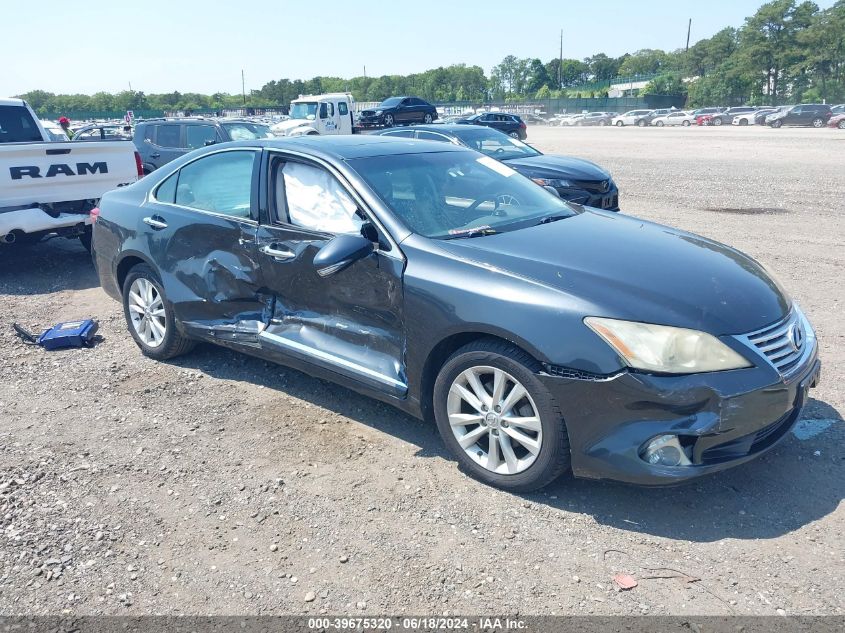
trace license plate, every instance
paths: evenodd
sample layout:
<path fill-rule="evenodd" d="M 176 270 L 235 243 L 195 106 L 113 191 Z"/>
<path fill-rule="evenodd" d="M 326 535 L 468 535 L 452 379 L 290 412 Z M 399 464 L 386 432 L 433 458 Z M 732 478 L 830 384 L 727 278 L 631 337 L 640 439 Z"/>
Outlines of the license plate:
<path fill-rule="evenodd" d="M 603 209 L 607 209 L 613 206 L 613 197 L 612 195 L 610 196 L 604 196 L 601 203 Z"/>

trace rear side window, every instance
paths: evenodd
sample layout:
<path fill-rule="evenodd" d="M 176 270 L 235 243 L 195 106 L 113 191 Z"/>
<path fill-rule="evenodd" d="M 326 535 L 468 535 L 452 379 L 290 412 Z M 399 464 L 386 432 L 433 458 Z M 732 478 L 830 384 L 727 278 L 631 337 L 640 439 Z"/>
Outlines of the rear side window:
<path fill-rule="evenodd" d="M 228 151 L 214 154 L 201 158 L 180 169 L 174 202 L 179 205 L 238 218 L 250 218 L 251 212 L 252 178 L 255 155 L 254 151 Z"/>
<path fill-rule="evenodd" d="M 174 148 L 180 148 L 180 124 L 165 124 L 156 126 L 155 144 L 161 147 Z"/>
<path fill-rule="evenodd" d="M 174 203 L 179 172 L 176 172 L 162 182 L 158 187 L 155 193 L 156 200 L 167 203 Z"/>
<path fill-rule="evenodd" d="M 427 131 L 417 131 L 417 138 L 421 140 L 429 140 L 443 142 L 451 142 L 450 139 L 441 134 L 436 133 Z"/>
<path fill-rule="evenodd" d="M 401 130 L 397 131 L 391 131 L 382 135 L 394 138 L 396 137 L 407 138 L 414 138 L 414 130 Z"/>
<path fill-rule="evenodd" d="M 35 142 L 43 140 L 40 132 L 33 118 L 25 107 L 21 106 L 0 106 L 0 143 L 27 142 Z"/>
<path fill-rule="evenodd" d="M 208 125 L 188 125 L 186 128 L 186 144 L 189 149 L 194 149 L 206 146 L 206 142 L 214 142 L 217 138 L 216 127 Z"/>

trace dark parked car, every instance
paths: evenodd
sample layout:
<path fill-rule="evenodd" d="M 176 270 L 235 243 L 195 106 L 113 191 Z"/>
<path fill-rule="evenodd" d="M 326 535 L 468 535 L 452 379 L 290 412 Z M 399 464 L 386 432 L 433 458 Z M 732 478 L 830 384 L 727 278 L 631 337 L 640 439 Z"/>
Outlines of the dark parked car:
<path fill-rule="evenodd" d="M 486 112 L 469 116 L 455 123 L 465 125 L 476 125 L 488 127 L 495 129 L 519 140 L 525 140 L 527 137 L 527 126 L 520 116 L 515 114 Z"/>
<path fill-rule="evenodd" d="M 100 141 L 117 140 L 121 141 L 132 140 L 133 134 L 131 126 L 127 124 L 91 124 L 80 127 L 76 130 L 73 138 L 73 142 L 88 141 Z"/>
<path fill-rule="evenodd" d="M 578 158 L 556 155 L 545 155 L 522 142 L 495 130 L 483 127 L 460 125 L 433 125 L 381 131 L 377 134 L 397 138 L 409 138 L 445 142 L 470 148 L 498 160 L 542 186 L 553 187 L 560 197 L 571 202 L 615 211 L 619 211 L 619 198 L 617 186 L 608 172 L 594 163 Z"/>
<path fill-rule="evenodd" d="M 363 110 L 360 115 L 358 123 L 361 127 L 391 127 L 395 125 L 403 125 L 415 123 L 430 123 L 437 119 L 438 115 L 435 106 L 417 97 L 410 96 L 408 97 L 391 97 L 385 100 L 374 110 Z"/>
<path fill-rule="evenodd" d="M 146 120 L 136 123 L 133 141 L 141 156 L 144 173 L 148 174 L 175 159 L 194 149 L 222 142 L 241 140 L 254 140 L 274 137 L 268 126 L 244 120 L 203 118 L 166 118 Z"/>
<path fill-rule="evenodd" d="M 434 418 L 447 447 L 466 470 L 483 481 L 515 492 L 536 489 L 570 469 L 578 476 L 652 484 L 672 483 L 728 468 L 758 456 L 787 436 L 821 370 L 814 332 L 805 316 L 760 264 L 732 248 L 698 236 L 628 216 L 570 205 L 487 155 L 444 143 L 358 136 L 314 137 L 232 143 L 199 149 L 138 183 L 104 194 L 93 232 L 93 249 L 101 286 L 123 305 L 128 329 L 143 353 L 161 361 L 185 353 L 200 339 L 291 366 L 378 398 L 416 416 Z"/>
<path fill-rule="evenodd" d="M 803 104 L 794 106 L 775 115 L 770 115 L 766 121 L 773 128 L 779 128 L 783 126 L 811 126 L 815 128 L 821 128 L 826 126 L 828 121 L 832 115 L 832 111 L 830 105 L 818 104 Z"/>
<path fill-rule="evenodd" d="M 751 107 L 733 107 L 719 113 L 713 113 L 709 121 L 709 124 L 715 126 L 728 125 L 732 124 L 733 120 L 736 116 L 752 112 L 757 108 Z"/>

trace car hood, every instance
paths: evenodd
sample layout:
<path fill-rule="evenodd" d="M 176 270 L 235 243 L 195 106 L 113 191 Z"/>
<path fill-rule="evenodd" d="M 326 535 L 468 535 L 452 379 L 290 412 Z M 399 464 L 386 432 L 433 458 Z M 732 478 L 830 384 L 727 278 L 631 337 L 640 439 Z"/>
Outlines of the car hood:
<path fill-rule="evenodd" d="M 596 181 L 610 179 L 610 174 L 597 165 L 589 161 L 579 158 L 557 155 L 540 155 L 534 157 L 509 159 L 502 162 L 523 174 L 529 174 L 535 177 L 565 177 L 579 180 Z"/>
<path fill-rule="evenodd" d="M 544 225 L 483 237 L 439 242 L 451 256 L 489 268 L 493 267 L 574 297 L 591 305 L 594 315 L 696 329 L 719 335 L 747 333 L 777 321 L 789 313 L 791 302 L 783 290 L 756 261 L 732 248 L 705 238 L 629 216 L 597 211 L 585 211 L 572 217 Z"/>

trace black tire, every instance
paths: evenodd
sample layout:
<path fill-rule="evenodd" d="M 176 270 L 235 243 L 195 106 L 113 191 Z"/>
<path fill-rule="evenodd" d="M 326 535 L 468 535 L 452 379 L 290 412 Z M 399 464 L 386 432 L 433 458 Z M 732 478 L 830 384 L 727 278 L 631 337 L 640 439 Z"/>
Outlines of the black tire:
<path fill-rule="evenodd" d="M 713 125 L 718 127 L 723 125 L 723 122 L 721 118 L 715 118 L 711 120 Z"/>
<path fill-rule="evenodd" d="M 746 126 L 750 123 L 745 119 L 740 119 L 738 126 Z"/>
<path fill-rule="evenodd" d="M 781 120 L 774 120 L 770 125 L 772 128 L 777 129 L 781 128 L 783 124 Z"/>
<path fill-rule="evenodd" d="M 844 119 L 838 122 L 838 129 L 843 130 L 845 130 L 845 119 Z"/>
<path fill-rule="evenodd" d="M 691 123 L 690 121 L 686 120 L 685 119 L 682 123 L 682 126 L 686 127 L 690 127 Z"/>
<path fill-rule="evenodd" d="M 82 245 L 88 253 L 91 253 L 92 247 L 92 227 L 87 225 L 83 232 L 78 237 Z"/>
<path fill-rule="evenodd" d="M 509 136 L 516 139 L 519 139 L 519 133 L 515 131 L 509 133 Z"/>
<path fill-rule="evenodd" d="M 601 127 L 603 127 L 607 125 L 607 122 L 604 120 L 600 120 L 598 124 Z"/>
<path fill-rule="evenodd" d="M 423 122 L 426 124 L 431 124 L 433 120 L 433 117 L 431 113 L 427 113 L 424 115 Z"/>
<path fill-rule="evenodd" d="M 384 117 L 384 126 L 388 128 L 393 127 L 395 123 L 394 115 L 390 114 L 386 114 Z"/>
<path fill-rule="evenodd" d="M 184 354 L 192 350 L 196 346 L 196 342 L 184 336 L 180 333 L 171 307 L 168 301 L 158 274 L 149 266 L 145 264 L 138 264 L 130 270 L 124 281 L 122 289 L 124 315 L 130 333 L 143 354 L 156 360 L 167 360 Z M 129 290 L 133 282 L 139 278 L 143 278 L 152 283 L 162 299 L 165 312 L 165 337 L 158 347 L 150 347 L 139 337 L 131 321 L 129 306 Z"/>
<path fill-rule="evenodd" d="M 621 121 L 617 121 L 615 125 L 618 127 L 624 127 L 624 122 L 620 120 Z"/>
<path fill-rule="evenodd" d="M 637 126 L 640 127 L 646 127 L 647 123 L 644 119 L 640 119 L 637 123 Z"/>
<path fill-rule="evenodd" d="M 656 127 L 664 127 L 664 125 L 665 125 L 663 121 L 659 121 L 656 123 Z"/>
<path fill-rule="evenodd" d="M 540 368 L 537 362 L 525 352 L 503 341 L 496 339 L 482 339 L 462 347 L 449 357 L 441 369 L 435 382 L 433 407 L 438 428 L 444 442 L 463 470 L 484 483 L 507 491 L 522 493 L 534 491 L 547 485 L 569 470 L 571 463 L 569 439 L 561 412 L 550 393 L 536 375 Z M 448 395 L 454 380 L 464 371 L 473 366 L 493 367 L 507 372 L 522 384 L 528 392 L 536 407 L 540 420 L 543 437 L 539 452 L 533 464 L 523 471 L 512 475 L 494 473 L 472 460 L 460 445 L 451 429 L 447 409 Z"/>
<path fill-rule="evenodd" d="M 817 129 L 824 127 L 825 121 L 821 118 L 817 118 L 812 121 L 812 126 Z"/>

